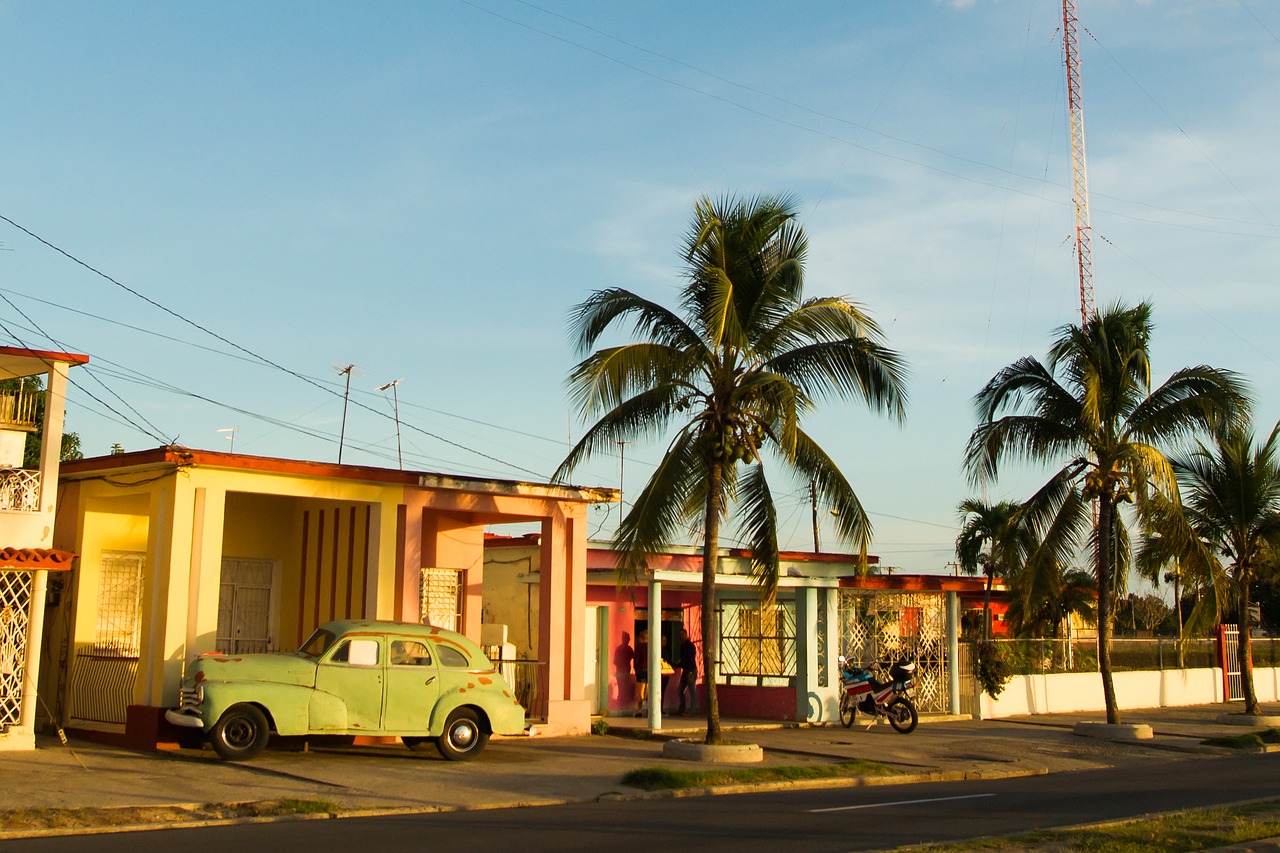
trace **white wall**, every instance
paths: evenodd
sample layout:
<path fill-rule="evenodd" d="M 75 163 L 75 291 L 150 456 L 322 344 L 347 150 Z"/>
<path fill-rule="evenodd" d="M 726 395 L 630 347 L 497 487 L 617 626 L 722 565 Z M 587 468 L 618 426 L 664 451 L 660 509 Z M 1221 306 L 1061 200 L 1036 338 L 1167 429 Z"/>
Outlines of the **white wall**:
<path fill-rule="evenodd" d="M 1100 674 L 1095 672 L 1021 676 L 1013 677 L 997 699 L 982 694 L 980 717 L 985 719 L 1024 715 L 1081 711 L 1105 711 Z M 1120 710 L 1205 704 L 1223 701 L 1223 672 L 1219 667 L 1181 670 L 1122 672 L 1112 674 Z M 1254 668 L 1254 684 L 1259 702 L 1280 701 L 1280 668 Z"/>

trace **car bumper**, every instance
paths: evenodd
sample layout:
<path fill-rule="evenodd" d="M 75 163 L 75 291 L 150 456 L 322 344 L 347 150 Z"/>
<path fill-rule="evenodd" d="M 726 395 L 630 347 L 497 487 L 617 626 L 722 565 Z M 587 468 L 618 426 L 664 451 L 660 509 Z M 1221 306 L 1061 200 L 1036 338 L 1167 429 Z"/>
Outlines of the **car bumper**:
<path fill-rule="evenodd" d="M 204 725 L 202 718 L 176 709 L 168 709 L 165 713 L 165 719 L 171 724 L 182 727 L 203 729 Z"/>

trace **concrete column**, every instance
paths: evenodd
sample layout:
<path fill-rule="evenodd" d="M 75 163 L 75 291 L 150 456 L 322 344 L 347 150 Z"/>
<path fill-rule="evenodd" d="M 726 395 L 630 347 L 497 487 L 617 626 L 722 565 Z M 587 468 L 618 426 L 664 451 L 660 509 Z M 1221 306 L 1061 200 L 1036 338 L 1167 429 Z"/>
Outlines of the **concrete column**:
<path fill-rule="evenodd" d="M 649 584 L 648 607 L 648 697 L 649 707 L 648 716 L 650 729 L 661 729 L 662 716 L 661 712 L 663 699 L 661 692 L 661 626 L 662 598 L 661 581 L 651 580 Z"/>
<path fill-rule="evenodd" d="M 949 713 L 955 715 L 960 713 L 960 677 L 958 664 L 960 616 L 959 595 L 954 591 L 948 591 L 946 595 L 947 666 L 949 701 Z"/>
<path fill-rule="evenodd" d="M 543 519 L 540 554 L 539 605 L 539 658 L 546 663 L 539 678 L 546 677 L 546 731 L 550 734 L 582 734 L 590 731 L 590 705 L 584 691 L 585 632 L 582 622 L 585 617 L 586 583 L 586 538 L 585 509 L 578 518 L 565 513 L 563 507 L 553 506 L 551 517 Z"/>
<path fill-rule="evenodd" d="M 797 589 L 795 598 L 796 612 L 796 669 L 795 684 L 796 720 L 800 722 L 818 723 L 825 722 L 824 704 L 819 683 L 819 662 L 818 619 L 818 590 L 814 588 Z"/>

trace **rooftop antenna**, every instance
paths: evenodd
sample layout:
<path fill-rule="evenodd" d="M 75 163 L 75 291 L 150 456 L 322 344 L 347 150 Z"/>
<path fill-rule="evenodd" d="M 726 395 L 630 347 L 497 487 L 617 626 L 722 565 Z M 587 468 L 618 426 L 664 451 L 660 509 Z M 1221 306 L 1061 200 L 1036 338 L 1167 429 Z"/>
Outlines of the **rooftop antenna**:
<path fill-rule="evenodd" d="M 238 427 L 234 427 L 230 428 L 222 428 L 215 430 L 220 433 L 227 433 L 223 437 L 231 442 L 229 452 L 233 454 L 234 452 L 234 443 Z"/>
<path fill-rule="evenodd" d="M 349 398 L 350 384 L 352 372 L 354 368 L 354 364 L 349 363 L 341 367 L 334 366 L 338 374 L 346 377 L 344 393 L 344 403 L 340 434 L 340 440 L 338 454 L 338 464 L 342 464 L 342 456 L 345 437 L 345 427 Z"/>
<path fill-rule="evenodd" d="M 403 462 L 401 446 L 401 438 L 400 425 L 398 413 L 398 394 L 397 389 L 400 379 L 396 379 L 379 387 L 377 391 L 384 391 L 390 388 L 393 392 L 393 399 L 396 427 L 398 463 L 400 470 L 403 470 Z"/>

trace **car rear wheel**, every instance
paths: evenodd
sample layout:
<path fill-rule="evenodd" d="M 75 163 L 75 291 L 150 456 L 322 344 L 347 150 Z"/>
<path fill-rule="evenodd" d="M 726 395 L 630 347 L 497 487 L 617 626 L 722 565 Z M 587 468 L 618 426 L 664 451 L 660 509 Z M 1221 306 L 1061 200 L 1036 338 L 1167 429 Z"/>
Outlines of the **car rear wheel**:
<path fill-rule="evenodd" d="M 438 750 L 448 760 L 469 760 L 474 758 L 484 749 L 490 735 L 484 730 L 475 711 L 469 708 L 458 708 L 449 715 L 444 731 L 436 740 Z"/>
<path fill-rule="evenodd" d="M 215 751 L 221 758 L 231 761 L 243 761 L 252 759 L 264 749 L 269 738 L 269 725 L 265 714 L 253 704 L 242 703 L 233 706 L 225 711 L 210 733 L 210 741 Z"/>

